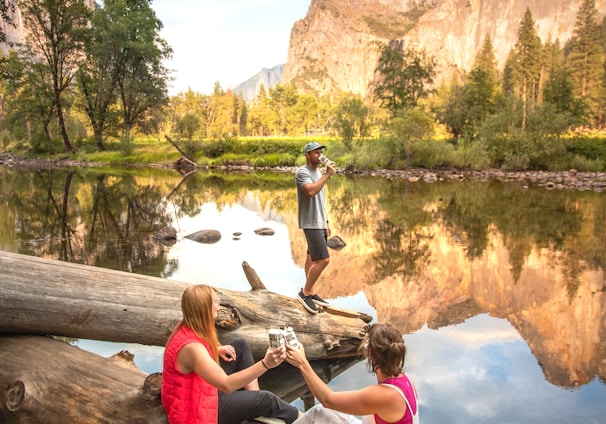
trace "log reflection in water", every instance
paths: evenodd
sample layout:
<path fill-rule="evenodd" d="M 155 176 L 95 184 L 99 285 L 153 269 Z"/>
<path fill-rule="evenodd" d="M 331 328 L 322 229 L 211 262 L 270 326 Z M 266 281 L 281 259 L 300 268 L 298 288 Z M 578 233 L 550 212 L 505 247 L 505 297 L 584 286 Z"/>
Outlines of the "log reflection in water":
<path fill-rule="evenodd" d="M 314 404 L 314 400 L 299 370 L 287 363 L 284 363 L 278 367 L 270 370 L 260 377 L 259 384 L 262 389 L 271 391 L 286 401 L 291 402 L 299 398 L 304 400 L 306 410 Z M 324 382 L 329 382 L 336 377 L 354 365 L 363 360 L 363 358 L 344 358 L 340 359 L 331 359 L 310 361 L 311 366 Z"/>

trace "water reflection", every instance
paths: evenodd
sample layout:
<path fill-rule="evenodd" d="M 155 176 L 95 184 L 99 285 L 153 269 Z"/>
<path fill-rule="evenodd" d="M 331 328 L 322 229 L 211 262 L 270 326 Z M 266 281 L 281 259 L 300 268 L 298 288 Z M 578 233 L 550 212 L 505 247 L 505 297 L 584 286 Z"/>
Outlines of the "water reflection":
<path fill-rule="evenodd" d="M 339 306 L 360 310 L 382 321 L 391 321 L 405 334 L 410 347 L 409 370 L 420 387 L 423 415 L 431 422 L 547 422 L 573 410 L 591 422 L 606 412 L 602 400 L 606 394 L 606 321 L 604 267 L 606 256 L 606 195 L 589 192 L 557 192 L 510 183 L 486 182 L 417 183 L 337 176 L 328 186 L 328 204 L 332 230 L 347 242 L 347 248 L 332 253 L 331 264 L 321 276 L 320 292 Z M 296 197 L 292 174 L 198 172 L 184 178 L 175 172 L 158 170 L 114 171 L 89 169 L 31 172 L 0 169 L 0 241 L 4 250 L 197 283 L 204 282 L 231 289 L 249 289 L 241 268 L 242 260 L 250 263 L 270 290 L 293 296 L 302 287 L 305 240 L 296 223 Z M 369 376 L 358 364 L 330 383 L 335 388 L 361 387 Z M 188 240 L 183 236 L 204 229 L 218 229 L 223 235 L 219 242 L 208 246 Z M 169 224 L 177 229 L 178 240 L 173 246 L 159 243 L 152 235 Z M 253 229 L 269 226 L 277 233 L 269 238 L 255 235 Z M 241 231 L 238 241 L 231 234 Z"/>

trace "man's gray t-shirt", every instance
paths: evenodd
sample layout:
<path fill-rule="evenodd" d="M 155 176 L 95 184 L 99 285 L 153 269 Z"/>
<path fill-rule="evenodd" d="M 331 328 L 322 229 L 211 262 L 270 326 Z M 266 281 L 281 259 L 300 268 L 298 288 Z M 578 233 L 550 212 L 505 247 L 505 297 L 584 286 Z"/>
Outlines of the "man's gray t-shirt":
<path fill-rule="evenodd" d="M 304 184 L 317 182 L 322 177 L 322 173 L 318 169 L 314 170 L 306 165 L 302 165 L 297 171 L 295 176 L 297 188 L 298 210 L 298 223 L 300 229 L 326 229 L 327 215 L 326 217 L 325 194 L 324 186 L 319 193 L 312 197 L 309 197 L 302 188 Z"/>

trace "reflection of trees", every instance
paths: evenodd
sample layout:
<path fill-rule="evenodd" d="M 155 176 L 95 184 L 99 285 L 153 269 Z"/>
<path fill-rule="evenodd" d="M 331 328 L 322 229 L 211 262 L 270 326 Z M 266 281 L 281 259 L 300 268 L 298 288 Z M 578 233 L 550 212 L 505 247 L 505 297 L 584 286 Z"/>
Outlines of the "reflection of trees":
<path fill-rule="evenodd" d="M 95 265 L 134 272 L 146 269 L 146 273 L 158 275 L 164 270 L 165 262 L 160 244 L 153 242 L 150 236 L 171 222 L 171 218 L 167 214 L 166 202 L 159 187 L 138 184 L 131 176 L 125 176 L 120 179 L 108 178 L 105 174 L 97 176 L 94 191 L 94 203 L 91 211 L 89 237 L 87 241 L 88 250 L 96 252 Z"/>
<path fill-rule="evenodd" d="M 480 257 L 487 246 L 488 238 L 488 230 L 492 217 L 488 214 L 484 213 L 484 208 L 479 206 L 487 201 L 491 204 L 490 199 L 486 199 L 491 193 L 477 188 L 474 191 L 455 189 L 447 200 L 446 206 L 442 211 L 442 215 L 445 226 L 459 239 L 464 241 L 467 256 L 471 259 Z M 478 188 L 485 188 L 481 186 Z"/>
<path fill-rule="evenodd" d="M 161 244 L 153 242 L 151 235 L 171 222 L 163 198 L 161 185 L 151 186 L 137 183 L 133 177 L 128 175 L 121 178 L 90 174 L 81 171 L 61 169 L 24 174 L 12 188 L 12 195 L 19 210 L 14 224 L 21 239 L 26 240 L 19 253 L 34 253 L 38 256 L 44 256 L 72 262 L 130 271 L 138 271 L 144 264 L 147 273 L 160 276 L 165 270 L 166 262 Z"/>
<path fill-rule="evenodd" d="M 378 221 L 375 236 L 376 240 L 381 247 L 377 254 L 373 255 L 373 260 L 375 264 L 375 270 L 374 281 L 380 281 L 389 276 L 400 274 L 404 281 L 408 281 L 422 274 L 431 257 L 431 253 L 429 249 L 429 242 L 432 236 L 413 231 L 405 232 L 401 226 L 392 224 L 388 219 Z"/>
<path fill-rule="evenodd" d="M 76 261 L 78 254 L 72 243 L 77 225 L 70 218 L 70 211 L 77 210 L 77 200 L 70 196 L 75 171 L 48 172 L 40 171 L 38 172 L 25 174 L 27 178 L 22 178 L 15 180 L 15 186 L 12 187 L 15 204 L 20 207 L 16 224 L 20 238 L 26 241 L 19 252 L 28 254 L 32 249 L 40 256 L 47 256 L 66 261 Z"/>
<path fill-rule="evenodd" d="M 418 193 L 413 186 L 404 182 L 392 182 L 387 189 L 380 192 L 378 204 L 386 211 L 379 214 L 386 217 L 376 223 L 375 238 L 381 248 L 372 256 L 375 264 L 375 277 L 377 282 L 389 276 L 399 274 L 404 281 L 409 281 L 423 274 L 431 258 L 430 243 L 432 236 L 430 226 L 433 220 L 435 199 L 439 197 L 430 186 L 425 185 Z"/>
<path fill-rule="evenodd" d="M 568 198 L 571 196 L 578 197 L 579 193 L 561 192 L 550 192 L 543 189 L 525 189 L 519 184 L 506 184 L 497 181 L 488 183 L 474 182 L 472 190 L 464 186 L 455 188 L 446 207 L 441 211 L 444 222 L 453 234 L 464 234 L 468 257 L 473 258 L 481 256 L 487 245 L 489 231 L 499 231 L 508 250 L 514 281 L 518 280 L 524 266 L 526 259 L 533 249 L 563 250 L 567 255 L 574 255 L 579 261 L 583 255 L 573 241 L 582 230 L 582 214 Z"/>
<path fill-rule="evenodd" d="M 266 201 L 278 210 L 292 210 L 293 206 L 296 207 L 296 197 L 292 197 L 291 194 L 297 194 L 294 190 L 294 176 L 287 174 L 281 174 L 262 172 L 254 172 L 250 173 L 242 172 L 231 173 L 212 171 L 198 171 L 187 178 L 178 190 L 172 193 L 170 200 L 177 206 L 181 213 L 191 216 L 196 215 L 203 204 L 212 202 L 216 204 L 219 210 L 227 205 L 231 205 L 239 201 L 251 191 L 258 191 Z"/>

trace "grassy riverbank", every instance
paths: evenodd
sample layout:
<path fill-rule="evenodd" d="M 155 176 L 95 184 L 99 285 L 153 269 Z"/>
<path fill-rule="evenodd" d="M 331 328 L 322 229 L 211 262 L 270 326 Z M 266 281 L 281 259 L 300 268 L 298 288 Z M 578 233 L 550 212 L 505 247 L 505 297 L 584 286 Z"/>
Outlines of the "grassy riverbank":
<path fill-rule="evenodd" d="M 312 139 L 326 145 L 325 155 L 336 162 L 341 170 L 353 172 L 366 172 L 378 170 L 408 170 L 420 168 L 438 172 L 445 170 L 474 171 L 499 170 L 505 172 L 543 171 L 561 172 L 573 169 L 579 172 L 606 172 L 606 136 L 597 133 L 573 135 L 556 140 L 546 139 L 541 142 L 524 139 L 510 139 L 489 145 L 478 143 L 468 145 L 462 142 L 456 145 L 444 140 L 429 139 L 413 142 L 389 138 L 357 140 L 346 142 L 335 138 L 321 137 L 279 138 L 224 138 L 215 140 L 170 142 L 162 137 L 137 138 L 127 144 L 118 141 L 105 143 L 107 149 L 99 152 L 92 143 L 76 145 L 77 151 L 73 153 L 62 152 L 58 144 L 52 154 L 40 153 L 25 149 L 22 145 L 9 146 L 5 151 L 17 157 L 29 160 L 37 160 L 100 164 L 108 166 L 173 166 L 184 154 L 201 167 L 241 166 L 245 167 L 266 168 L 298 166 L 306 162 L 302 152 L 303 146 Z"/>

